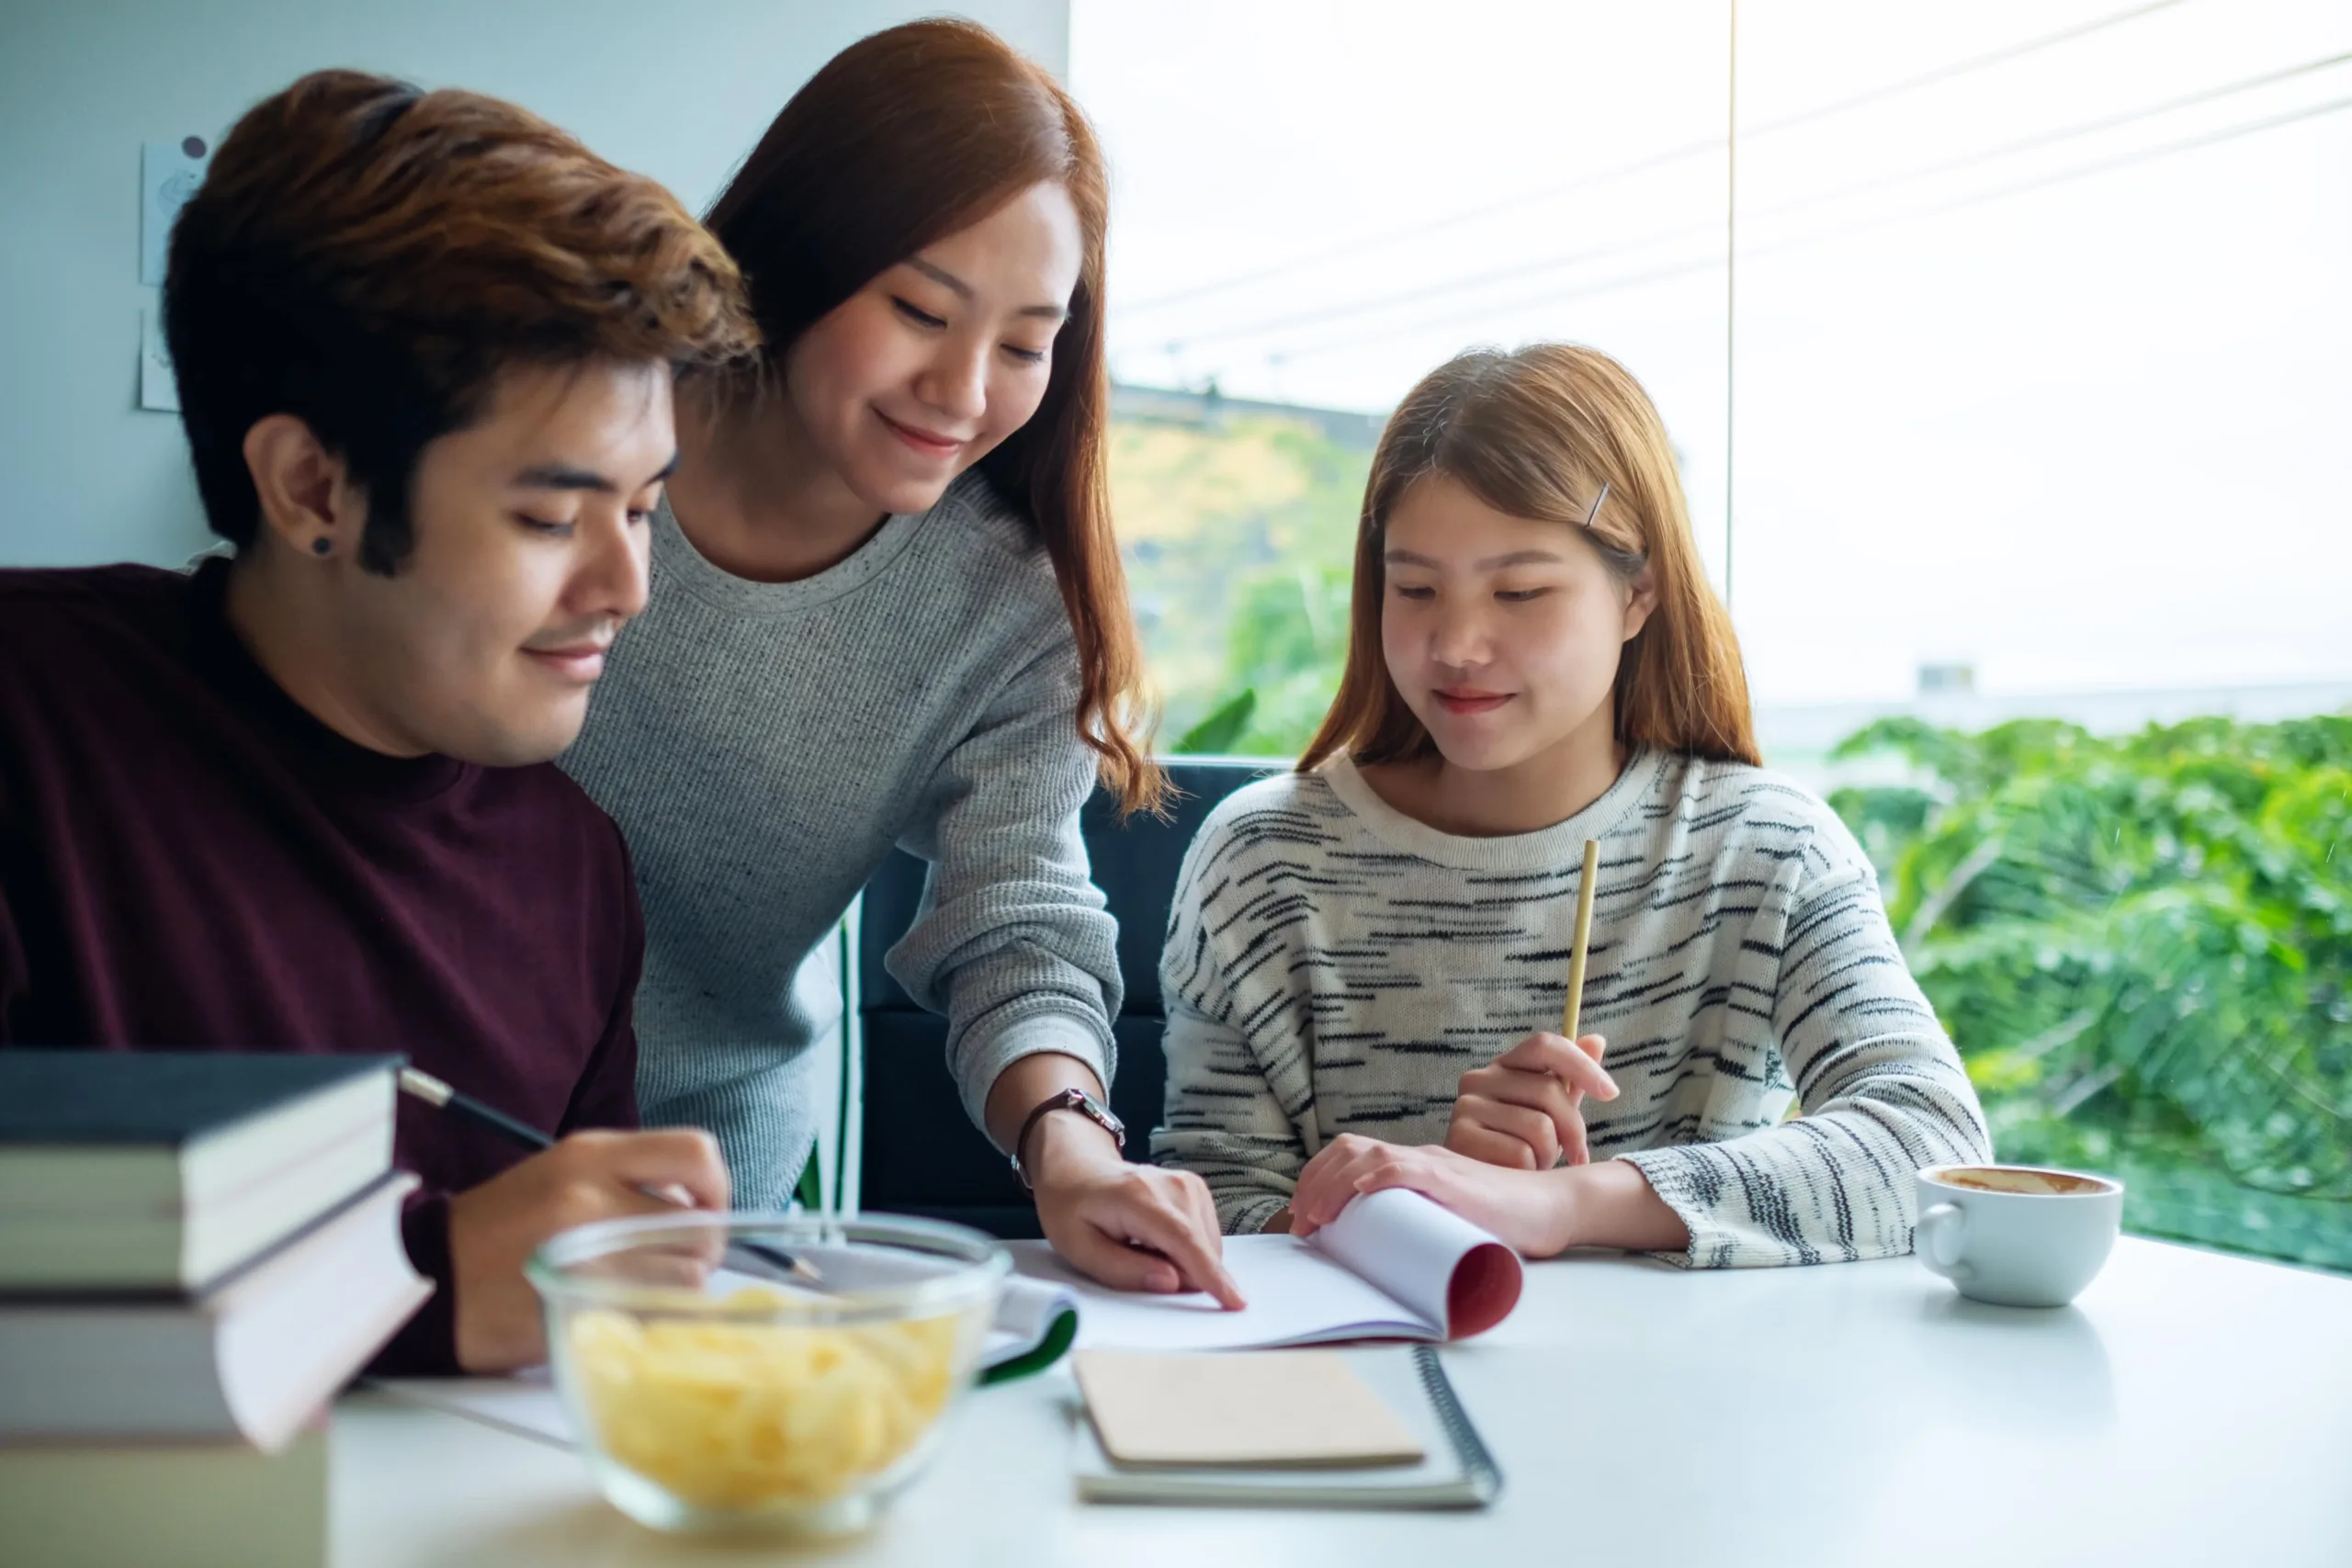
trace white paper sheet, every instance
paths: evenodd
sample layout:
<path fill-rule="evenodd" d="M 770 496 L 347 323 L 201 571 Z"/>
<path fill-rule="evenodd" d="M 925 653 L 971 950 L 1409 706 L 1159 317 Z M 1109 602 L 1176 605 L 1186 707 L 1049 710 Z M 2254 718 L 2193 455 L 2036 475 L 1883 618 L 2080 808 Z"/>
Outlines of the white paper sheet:
<path fill-rule="evenodd" d="M 544 1367 L 507 1378 L 481 1377 L 371 1379 L 368 1385 L 394 1398 L 435 1409 L 566 1450 L 576 1446 L 575 1432 Z"/>
<path fill-rule="evenodd" d="M 1307 1243 L 1283 1235 L 1227 1237 L 1224 1261 L 1250 1304 L 1240 1312 L 1226 1312 L 1206 1293 L 1159 1295 L 1118 1292 L 1082 1278 L 1039 1242 L 1009 1243 L 1021 1274 L 1058 1283 L 1078 1298 L 1080 1314 L 1077 1347 L 1171 1350 L 1274 1348 L 1369 1337 L 1442 1338 L 1440 1323 L 1415 1313 Z"/>
<path fill-rule="evenodd" d="M 1016 1274 L 1009 1277 L 981 1356 L 982 1366 L 994 1367 L 1036 1349 L 1044 1341 L 1055 1319 L 1064 1312 L 1080 1308 L 1075 1293 L 1055 1281 Z"/>
<path fill-rule="evenodd" d="M 1449 1299 L 1456 1272 L 1465 1258 L 1482 1247 L 1500 1247 L 1493 1236 L 1419 1193 L 1393 1188 L 1352 1200 L 1333 1223 L 1317 1233 L 1309 1242 L 1443 1331 L 1445 1337 L 1478 1329 L 1449 1322 Z M 1508 1300 L 1494 1302 L 1503 1316 L 1517 1301 L 1516 1261 L 1509 1269 Z"/>

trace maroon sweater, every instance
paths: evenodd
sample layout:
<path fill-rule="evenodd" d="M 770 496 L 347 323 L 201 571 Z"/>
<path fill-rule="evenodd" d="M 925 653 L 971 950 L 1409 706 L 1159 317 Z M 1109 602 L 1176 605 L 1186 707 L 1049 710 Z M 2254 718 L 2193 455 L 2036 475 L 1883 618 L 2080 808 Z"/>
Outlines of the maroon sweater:
<path fill-rule="evenodd" d="M 616 826 L 552 764 L 493 770 L 441 756 L 394 760 L 344 740 L 288 697 L 245 651 L 222 614 L 228 563 L 214 559 L 192 578 L 141 567 L 0 573 L 0 1044 L 403 1053 L 418 1066 L 548 1133 L 637 1123 L 630 1010 L 643 947 L 641 918 L 628 855 Z M 378 1359 L 376 1371 L 454 1371 L 447 1198 L 507 1168 L 523 1152 L 492 1134 L 404 1099 L 400 1107 L 394 1160 L 423 1180 L 403 1224 L 412 1261 L 439 1283 L 433 1299 Z"/>

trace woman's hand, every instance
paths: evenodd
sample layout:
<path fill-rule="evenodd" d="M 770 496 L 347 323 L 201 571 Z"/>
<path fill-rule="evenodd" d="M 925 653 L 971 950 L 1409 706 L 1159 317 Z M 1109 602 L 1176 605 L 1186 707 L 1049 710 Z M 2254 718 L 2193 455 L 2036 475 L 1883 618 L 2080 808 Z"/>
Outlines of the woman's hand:
<path fill-rule="evenodd" d="M 1590 1155 L 1579 1103 L 1587 1093 L 1603 1100 L 1616 1098 L 1617 1088 L 1600 1064 L 1606 1042 L 1598 1034 L 1583 1036 L 1572 1043 L 1559 1033 L 1533 1032 L 1487 1066 L 1462 1076 L 1444 1147 L 1472 1159 L 1521 1171 L 1543 1171 L 1563 1162 L 1574 1166 L 1586 1164 Z"/>
<path fill-rule="evenodd" d="M 1056 1252 L 1090 1277 L 1118 1289 L 1169 1292 L 1204 1291 L 1227 1308 L 1246 1304 L 1221 1260 L 1221 1228 L 1206 1185 L 1193 1174 L 1127 1162 L 1109 1132 L 1080 1114 L 1058 1111 L 1030 1121 L 1030 1111 L 1061 1090 L 1076 1087 L 1100 1100 L 1105 1091 L 1090 1066 L 1066 1055 L 1046 1051 L 1018 1058 L 997 1076 L 985 1105 L 986 1126 L 999 1148 L 1017 1154 L 1032 1185 L 1042 1228 Z"/>
<path fill-rule="evenodd" d="M 1030 1135 L 1027 1153 L 1040 1222 L 1056 1252 L 1089 1276 L 1115 1288 L 1168 1293 L 1198 1289 L 1231 1310 L 1247 1304 L 1221 1261 L 1221 1234 L 1214 1202 L 1204 1183 L 1194 1174 L 1127 1162 L 1104 1130 L 1074 1114 L 1057 1113 L 1043 1117 Z"/>
<path fill-rule="evenodd" d="M 1442 1146 L 1393 1145 L 1352 1134 L 1341 1134 L 1307 1162 L 1289 1206 L 1292 1234 L 1304 1237 L 1336 1219 L 1350 1201 L 1363 1194 L 1396 1187 L 1420 1192 L 1528 1257 L 1548 1257 L 1567 1246 L 1569 1189 L 1557 1173 L 1507 1168 L 1474 1159 Z"/>

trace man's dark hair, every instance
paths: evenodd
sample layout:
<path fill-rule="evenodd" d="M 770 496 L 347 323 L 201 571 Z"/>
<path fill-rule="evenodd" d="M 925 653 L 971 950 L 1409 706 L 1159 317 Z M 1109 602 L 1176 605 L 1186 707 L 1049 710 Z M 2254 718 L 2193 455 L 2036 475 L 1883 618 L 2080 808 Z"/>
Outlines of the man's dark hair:
<path fill-rule="evenodd" d="M 259 526 L 259 501 L 242 451 L 248 430 L 268 414 L 293 414 L 344 461 L 369 503 L 359 558 L 372 571 L 393 573 L 413 546 L 408 489 L 423 446 L 481 416 L 496 373 L 512 364 L 557 367 L 599 361 L 710 365 L 741 357 L 757 347 L 736 267 L 715 240 L 657 182 L 616 169 L 527 110 L 469 92 L 431 91 L 354 71 L 311 73 L 248 111 L 223 142 L 173 232 L 163 313 L 199 491 L 213 531 L 244 547 Z"/>

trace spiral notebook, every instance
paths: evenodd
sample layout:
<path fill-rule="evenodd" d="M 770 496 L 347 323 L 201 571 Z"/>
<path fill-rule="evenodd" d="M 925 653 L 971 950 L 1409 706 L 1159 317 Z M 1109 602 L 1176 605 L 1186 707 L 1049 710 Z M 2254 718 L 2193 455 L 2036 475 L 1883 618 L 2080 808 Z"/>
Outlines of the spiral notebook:
<path fill-rule="evenodd" d="M 1087 1502 L 1372 1508 L 1474 1508 L 1486 1506 L 1500 1493 L 1502 1475 L 1458 1399 L 1431 1346 L 1335 1349 L 1317 1353 L 1342 1357 L 1404 1429 L 1421 1456 L 1415 1461 L 1324 1468 L 1274 1465 L 1227 1468 L 1159 1463 L 1124 1465 L 1111 1460 L 1091 1421 L 1081 1411 L 1076 1418 L 1074 1465 L 1079 1496 Z"/>

